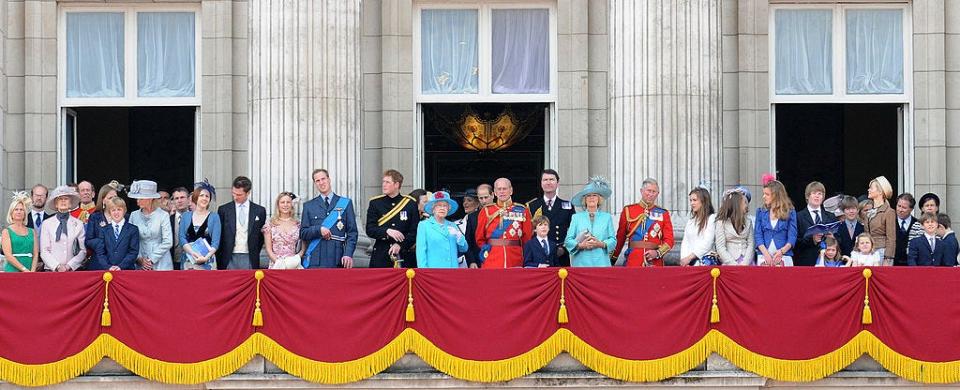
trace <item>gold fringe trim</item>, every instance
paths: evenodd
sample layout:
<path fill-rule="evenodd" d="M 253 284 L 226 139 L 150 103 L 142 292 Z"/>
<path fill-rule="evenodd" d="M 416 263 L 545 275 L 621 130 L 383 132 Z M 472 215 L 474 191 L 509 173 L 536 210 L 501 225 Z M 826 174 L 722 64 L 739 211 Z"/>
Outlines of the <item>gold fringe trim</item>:
<path fill-rule="evenodd" d="M 889 371 L 903 378 L 916 382 L 930 384 L 943 384 L 960 382 L 960 360 L 945 362 L 927 362 L 913 359 L 896 352 L 871 333 L 867 331 L 861 331 L 864 336 L 862 348 L 882 366 Z"/>
<path fill-rule="evenodd" d="M 446 374 L 459 379 L 478 382 L 503 382 L 524 376 L 534 372 L 544 367 L 563 351 L 564 335 L 565 329 L 560 329 L 541 344 L 528 351 L 517 356 L 501 360 L 483 361 L 463 359 L 450 354 L 442 350 L 421 334 L 412 329 L 406 329 L 411 332 L 411 350 L 429 365 Z"/>
<path fill-rule="evenodd" d="M 590 345 L 571 332 L 565 329 L 561 329 L 557 333 L 562 335 L 568 348 L 566 348 L 570 355 L 592 370 L 605 376 L 615 379 L 633 382 L 649 382 L 661 380 L 679 375 L 696 367 L 706 360 L 711 352 L 711 344 L 713 340 L 709 334 L 696 343 L 682 351 L 663 358 L 647 360 L 632 360 L 620 358 L 603 353 Z"/>
<path fill-rule="evenodd" d="M 236 371 L 251 360 L 257 354 L 257 338 L 263 336 L 259 333 L 255 333 L 237 347 L 223 355 L 207 360 L 191 363 L 178 363 L 166 362 L 146 356 L 128 347 L 118 340 L 108 335 L 103 335 L 108 346 L 105 356 L 110 358 L 137 375 L 147 379 L 170 384 L 197 384 L 211 381 L 230 374 Z"/>
<path fill-rule="evenodd" d="M 725 358 L 738 367 L 764 377 L 783 381 L 802 382 L 818 380 L 837 372 L 848 366 L 864 353 L 863 344 L 866 337 L 871 336 L 868 331 L 862 331 L 845 344 L 836 350 L 814 358 L 802 360 L 790 360 L 773 358 L 749 351 L 725 335 L 714 329 L 709 332 L 704 338 L 711 346 L 711 350 Z"/>
<path fill-rule="evenodd" d="M 106 352 L 108 345 L 103 340 L 112 336 L 102 334 L 88 346 L 76 354 L 55 362 L 40 364 L 23 364 L 0 358 L 0 380 L 21 386 L 45 386 L 63 382 L 84 374 L 100 362 Z"/>
<path fill-rule="evenodd" d="M 385 370 L 401 358 L 409 349 L 409 341 L 416 331 L 408 328 L 392 341 L 372 354 L 361 358 L 349 361 L 332 363 L 319 361 L 303 357 L 291 352 L 270 338 L 259 333 L 255 334 L 259 352 L 265 358 L 282 370 L 290 374 L 308 381 L 327 384 L 340 384 L 354 382 L 369 378 Z"/>

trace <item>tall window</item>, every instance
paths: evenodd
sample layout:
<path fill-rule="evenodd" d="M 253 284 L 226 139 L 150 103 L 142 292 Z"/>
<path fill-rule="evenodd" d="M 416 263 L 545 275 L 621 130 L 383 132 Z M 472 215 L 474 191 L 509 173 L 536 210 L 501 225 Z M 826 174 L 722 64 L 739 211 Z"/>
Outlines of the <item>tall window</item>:
<path fill-rule="evenodd" d="M 474 5 L 433 3 L 420 5 L 416 9 L 415 30 L 419 40 L 415 50 L 417 55 L 418 95 L 420 101 L 552 101 L 556 91 L 555 28 L 555 12 L 549 3 L 514 5 L 499 3 Z"/>
<path fill-rule="evenodd" d="M 61 68 L 64 75 L 60 94 L 65 106 L 104 105 L 199 104 L 198 69 L 199 28 L 196 9 L 173 9 L 151 6 L 109 7 L 92 8 L 67 8 L 62 12 L 61 47 L 62 53 Z"/>
<path fill-rule="evenodd" d="M 771 88 L 774 101 L 785 102 L 804 100 L 819 101 L 909 101 L 908 54 L 909 31 L 905 28 L 910 18 L 908 7 L 900 5 L 859 5 L 819 5 L 774 7 L 771 16 L 773 80 Z"/>

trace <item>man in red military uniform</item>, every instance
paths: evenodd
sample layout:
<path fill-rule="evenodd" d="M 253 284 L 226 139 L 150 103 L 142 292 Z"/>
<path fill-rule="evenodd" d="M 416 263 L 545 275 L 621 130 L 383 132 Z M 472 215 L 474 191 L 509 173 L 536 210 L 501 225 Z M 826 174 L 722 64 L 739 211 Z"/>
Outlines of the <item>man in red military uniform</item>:
<path fill-rule="evenodd" d="M 626 244 L 626 266 L 631 267 L 656 266 L 664 266 L 663 257 L 674 245 L 673 229 L 669 212 L 655 204 L 659 191 L 659 184 L 653 179 L 648 178 L 644 180 L 641 191 L 642 201 L 626 206 L 621 213 L 617 235 L 617 244 L 611 256 L 611 261 L 615 262 Z"/>
<path fill-rule="evenodd" d="M 512 202 L 512 184 L 507 178 L 500 178 L 494 182 L 494 191 L 497 198 L 496 203 L 483 207 L 478 213 L 478 222 L 476 232 L 476 241 L 480 251 L 480 257 L 483 262 L 482 268 L 497 268 L 520 267 L 523 262 L 522 245 L 532 237 L 531 215 L 524 205 Z"/>

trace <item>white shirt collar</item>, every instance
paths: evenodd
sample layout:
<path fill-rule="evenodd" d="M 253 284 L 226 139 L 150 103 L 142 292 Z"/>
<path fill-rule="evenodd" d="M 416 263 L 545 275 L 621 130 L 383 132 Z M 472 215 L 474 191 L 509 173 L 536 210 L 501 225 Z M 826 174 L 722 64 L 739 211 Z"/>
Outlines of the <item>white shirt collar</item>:
<path fill-rule="evenodd" d="M 111 224 L 117 227 L 121 227 L 121 229 L 124 223 L 125 223 L 125 219 L 122 219 L 118 222 L 111 222 Z"/>
<path fill-rule="evenodd" d="M 250 200 L 248 199 L 242 203 L 238 203 L 234 202 L 235 206 L 235 208 L 239 209 L 242 204 L 245 207 L 249 208 L 249 206 Z"/>
<path fill-rule="evenodd" d="M 808 205 L 808 211 L 812 214 L 810 215 L 815 215 L 814 212 L 823 214 L 822 213 L 820 208 L 813 208 Z M 822 218 L 822 215 L 821 216 Z"/>
<path fill-rule="evenodd" d="M 928 242 L 931 239 L 936 239 L 936 235 L 930 235 L 925 232 L 924 231 L 924 235 L 926 238 Z"/>
<path fill-rule="evenodd" d="M 552 198 L 548 197 L 545 194 L 543 197 L 545 204 L 552 201 L 553 202 L 555 202 L 558 196 L 558 195 L 555 194 Z"/>

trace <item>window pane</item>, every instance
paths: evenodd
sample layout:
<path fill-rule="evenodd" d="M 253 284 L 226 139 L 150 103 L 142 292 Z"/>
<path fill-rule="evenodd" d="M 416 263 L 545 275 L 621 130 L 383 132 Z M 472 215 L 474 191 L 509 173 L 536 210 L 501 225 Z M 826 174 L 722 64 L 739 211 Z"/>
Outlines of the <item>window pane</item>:
<path fill-rule="evenodd" d="M 429 9 L 421 12 L 421 85 L 423 94 L 478 94 L 478 13 L 476 9 L 464 10 Z"/>
<path fill-rule="evenodd" d="M 775 88 L 777 94 L 786 95 L 813 94 L 832 94 L 832 10 L 804 9 L 793 10 L 779 9 L 775 11 L 775 71 L 776 75 Z"/>
<path fill-rule="evenodd" d="M 195 97 L 195 14 L 191 12 L 143 12 L 137 14 L 138 26 L 138 94 L 142 97 Z"/>
<path fill-rule="evenodd" d="M 847 92 L 851 94 L 903 94 L 903 54 L 904 49 L 902 23 L 902 10 L 848 10 L 846 14 L 846 34 Z"/>
<path fill-rule="evenodd" d="M 124 32 L 123 13 L 66 13 L 66 97 L 122 97 L 124 93 Z"/>
<path fill-rule="evenodd" d="M 550 70 L 549 13 L 548 9 L 493 9 L 492 14 L 492 93 L 506 93 L 525 94 L 529 93 L 542 94 L 549 93 Z"/>

